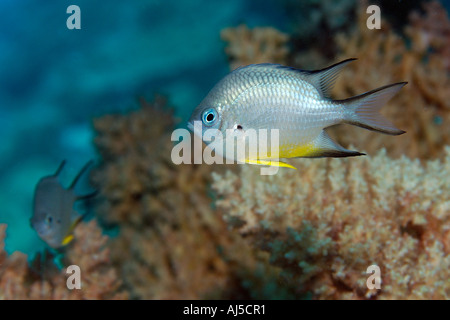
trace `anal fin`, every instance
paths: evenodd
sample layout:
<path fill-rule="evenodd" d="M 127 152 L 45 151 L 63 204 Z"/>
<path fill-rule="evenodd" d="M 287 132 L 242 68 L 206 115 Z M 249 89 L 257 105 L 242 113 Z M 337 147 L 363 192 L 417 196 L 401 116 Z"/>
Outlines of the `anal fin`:
<path fill-rule="evenodd" d="M 305 156 L 309 158 L 330 157 L 343 157 L 360 156 L 366 154 L 346 149 L 334 141 L 332 139 L 327 133 L 323 130 L 317 138 L 315 144 L 315 148 L 313 153 Z"/>

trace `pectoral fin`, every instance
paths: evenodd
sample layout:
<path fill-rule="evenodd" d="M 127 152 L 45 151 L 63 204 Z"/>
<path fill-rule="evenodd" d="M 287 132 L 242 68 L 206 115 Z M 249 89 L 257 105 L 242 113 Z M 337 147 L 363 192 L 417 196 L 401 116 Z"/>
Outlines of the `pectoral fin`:
<path fill-rule="evenodd" d="M 276 161 L 268 159 L 269 160 L 261 160 L 257 159 L 255 160 L 251 160 L 247 159 L 245 162 L 250 164 L 263 165 L 279 167 L 285 167 L 295 169 L 297 169 L 291 165 L 288 164 L 280 161 Z"/>

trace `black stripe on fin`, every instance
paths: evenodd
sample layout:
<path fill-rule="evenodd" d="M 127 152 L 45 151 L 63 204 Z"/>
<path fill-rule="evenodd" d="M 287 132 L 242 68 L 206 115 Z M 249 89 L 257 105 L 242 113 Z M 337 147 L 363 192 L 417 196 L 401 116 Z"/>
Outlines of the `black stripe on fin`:
<path fill-rule="evenodd" d="M 312 154 L 305 157 L 311 158 L 330 157 L 343 157 L 360 156 L 366 154 L 346 149 L 337 143 L 323 130 L 320 135 L 316 138 L 315 147 L 316 151 Z"/>
<path fill-rule="evenodd" d="M 366 155 L 365 153 L 361 153 L 356 151 L 346 150 L 348 151 L 332 150 L 334 151 L 328 150 L 330 151 L 326 151 L 317 153 L 317 155 L 307 156 L 307 158 L 314 158 L 333 157 L 337 158 L 340 157 L 346 157 L 361 156 Z"/>
<path fill-rule="evenodd" d="M 78 181 L 86 170 L 87 170 L 89 166 L 93 164 L 93 160 L 91 160 L 86 163 L 77 175 L 70 186 L 69 189 L 73 189 L 77 183 Z"/>

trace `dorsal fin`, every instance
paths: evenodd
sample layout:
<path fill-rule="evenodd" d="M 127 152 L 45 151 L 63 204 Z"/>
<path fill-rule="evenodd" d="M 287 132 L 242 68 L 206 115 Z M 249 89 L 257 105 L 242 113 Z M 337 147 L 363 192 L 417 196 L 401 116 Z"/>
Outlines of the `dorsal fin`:
<path fill-rule="evenodd" d="M 88 168 L 93 162 L 91 159 L 89 162 L 87 162 L 77 175 L 70 186 L 69 189 L 73 189 L 78 181 L 82 175 Z"/>
<path fill-rule="evenodd" d="M 285 66 L 278 64 L 265 63 L 259 64 L 254 64 L 240 67 L 233 71 L 238 73 L 251 71 L 257 69 L 274 69 L 285 70 L 289 72 L 293 72 L 298 74 L 302 79 L 308 82 L 314 86 L 318 91 L 321 96 L 325 98 L 330 98 L 331 90 L 336 80 L 338 74 L 342 69 L 345 66 L 350 62 L 356 60 L 356 58 L 350 58 L 320 70 L 311 71 L 299 69 L 293 67 Z"/>
<path fill-rule="evenodd" d="M 54 175 L 54 176 L 58 177 L 61 172 L 64 166 L 65 166 L 66 160 L 63 160 L 57 170 Z"/>
<path fill-rule="evenodd" d="M 322 97 L 326 98 L 330 98 L 331 94 L 331 90 L 336 80 L 338 74 L 342 69 L 345 66 L 350 62 L 356 60 L 356 58 L 350 58 L 323 69 L 315 71 L 303 71 L 306 80 L 312 84 L 318 91 Z"/>

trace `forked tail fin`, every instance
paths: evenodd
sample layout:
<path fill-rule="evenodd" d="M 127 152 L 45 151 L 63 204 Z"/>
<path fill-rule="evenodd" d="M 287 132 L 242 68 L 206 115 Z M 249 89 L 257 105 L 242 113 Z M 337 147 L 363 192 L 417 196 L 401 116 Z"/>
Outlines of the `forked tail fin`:
<path fill-rule="evenodd" d="M 396 94 L 407 82 L 401 82 L 382 87 L 354 97 L 340 101 L 346 109 L 344 118 L 344 122 L 371 130 L 393 135 L 399 135 L 406 132 L 397 128 L 388 120 L 382 116 L 379 112 L 382 106 Z"/>

